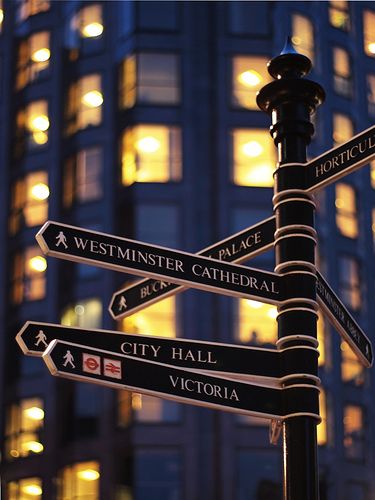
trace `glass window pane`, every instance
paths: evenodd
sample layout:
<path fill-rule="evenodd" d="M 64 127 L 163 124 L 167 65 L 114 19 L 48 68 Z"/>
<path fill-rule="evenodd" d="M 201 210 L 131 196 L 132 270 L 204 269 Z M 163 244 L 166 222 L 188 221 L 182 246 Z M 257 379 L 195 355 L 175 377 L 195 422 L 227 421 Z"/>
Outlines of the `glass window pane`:
<path fill-rule="evenodd" d="M 7 500 L 37 500 L 42 498 L 42 482 L 40 478 L 36 477 L 32 477 L 28 478 L 24 478 L 17 481 L 13 481 L 7 484 Z"/>
<path fill-rule="evenodd" d="M 130 185 L 135 182 L 167 182 L 180 180 L 181 176 L 181 137 L 179 128 L 160 125 L 137 125 L 126 130 L 123 136 L 122 149 L 122 181 L 124 185 Z"/>
<path fill-rule="evenodd" d="M 253 450 L 238 450 L 236 460 L 236 478 L 235 483 L 236 489 L 235 500 L 263 499 L 282 500 L 282 466 L 279 452 L 275 453 L 257 450 L 256 454 Z"/>
<path fill-rule="evenodd" d="M 260 129 L 236 129 L 232 131 L 233 151 L 233 181 L 236 185 L 264 187 L 273 187 L 273 174 L 277 160 L 276 153 L 276 149 L 268 131 Z"/>
<path fill-rule="evenodd" d="M 333 116 L 333 134 L 334 146 L 345 142 L 352 138 L 354 134 L 354 129 L 353 124 L 351 120 L 348 116 L 336 112 Z"/>
<path fill-rule="evenodd" d="M 349 10 L 349 1 L 339 0 L 334 0 L 329 2 L 329 19 L 330 23 L 333 27 L 347 31 L 350 29 L 350 18 L 348 8 Z"/>
<path fill-rule="evenodd" d="M 271 80 L 271 78 L 267 70 L 267 65 L 269 58 L 256 56 L 237 56 L 232 59 L 232 104 L 237 107 L 241 107 L 253 110 L 259 110 L 259 109 L 256 103 L 256 94 L 263 86 Z"/>
<path fill-rule="evenodd" d="M 342 357 L 341 366 L 341 374 L 343 382 L 348 382 L 352 383 L 357 386 L 363 385 L 365 378 L 365 373 L 363 365 L 358 361 L 358 358 L 346 342 L 341 342 L 341 353 Z"/>
<path fill-rule="evenodd" d="M 345 304 L 355 311 L 361 309 L 361 291 L 360 287 L 359 264 L 354 258 L 347 256 L 339 256 L 339 294 Z"/>
<path fill-rule="evenodd" d="M 364 440 L 365 436 L 364 420 L 363 411 L 361 407 L 354 405 L 348 405 L 344 407 L 344 415 L 343 419 L 344 427 L 344 440 L 345 454 L 348 458 L 355 459 L 360 459 L 364 458 L 365 444 Z"/>
<path fill-rule="evenodd" d="M 78 130 L 84 129 L 90 126 L 97 126 L 101 124 L 102 118 L 102 113 L 103 97 L 101 85 L 101 75 L 97 74 L 92 74 L 83 77 L 70 86 L 68 93 L 68 100 L 66 108 L 66 112 L 67 126 L 66 130 L 68 134 L 74 133 Z"/>
<path fill-rule="evenodd" d="M 352 93 L 352 76 L 350 60 L 349 55 L 347 51 L 339 47 L 334 47 L 333 50 L 334 80 L 334 87 L 336 92 L 341 95 L 348 97 L 350 97 Z"/>
<path fill-rule="evenodd" d="M 375 12 L 370 10 L 364 10 L 363 15 L 363 30 L 364 50 L 365 54 L 371 57 L 375 57 Z"/>
<path fill-rule="evenodd" d="M 368 109 L 368 113 L 372 115 L 375 115 L 375 76 L 374 74 L 370 74 L 368 75 L 367 76 L 367 91 Z"/>
<path fill-rule="evenodd" d="M 314 36 L 313 25 L 311 21 L 306 17 L 302 15 L 298 14 L 294 14 L 292 18 L 292 41 L 298 52 L 306 56 L 314 63 Z"/>
<path fill-rule="evenodd" d="M 320 415 L 322 419 L 320 423 L 318 424 L 317 429 L 317 441 L 319 446 L 323 446 L 323 445 L 327 444 L 327 404 L 326 395 L 325 391 L 321 387 L 321 391 L 319 395 L 319 399 Z"/>
<path fill-rule="evenodd" d="M 236 324 L 237 339 L 241 342 L 257 346 L 267 344 L 274 346 L 277 339 L 277 324 L 276 320 L 277 312 L 277 307 L 252 300 L 244 299 L 239 299 L 238 304 L 238 314 Z"/>
<path fill-rule="evenodd" d="M 102 302 L 98 299 L 84 299 L 86 300 L 81 300 L 73 305 L 68 306 L 63 312 L 61 318 L 61 324 L 68 326 L 76 326 L 84 328 L 100 328 L 102 320 Z"/>
<path fill-rule="evenodd" d="M 358 238 L 358 217 L 356 203 L 356 193 L 353 187 L 347 184 L 341 183 L 336 183 L 336 198 L 335 202 L 336 210 L 336 223 L 339 230 L 342 235 L 351 238 Z"/>
<path fill-rule="evenodd" d="M 73 464 L 64 468 L 59 475 L 59 479 L 58 483 L 59 487 L 58 496 L 58 500 L 68 500 L 72 499 L 79 500 L 99 500 L 99 481 L 100 475 L 98 462 L 94 461 L 90 461 Z"/>
<path fill-rule="evenodd" d="M 137 71 L 138 78 L 137 85 L 137 102 L 144 104 L 177 104 L 180 99 L 180 95 L 178 73 L 178 56 L 172 54 L 144 53 L 140 53 L 137 57 L 138 66 Z"/>

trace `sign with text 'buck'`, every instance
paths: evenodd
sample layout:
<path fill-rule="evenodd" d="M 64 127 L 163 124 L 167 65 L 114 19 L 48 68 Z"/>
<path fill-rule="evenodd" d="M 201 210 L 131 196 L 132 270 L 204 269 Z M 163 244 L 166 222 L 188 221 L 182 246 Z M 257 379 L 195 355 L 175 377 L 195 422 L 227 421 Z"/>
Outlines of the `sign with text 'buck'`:
<path fill-rule="evenodd" d="M 274 240 L 274 233 L 276 229 L 276 222 L 275 217 L 271 217 L 215 244 L 201 251 L 197 255 L 203 256 L 228 262 L 240 263 L 249 258 L 257 255 L 273 246 Z M 109 307 L 109 311 L 114 319 L 125 317 L 159 300 L 186 290 L 186 287 L 172 283 L 150 279 L 144 279 L 116 292 L 112 297 Z"/>
<path fill-rule="evenodd" d="M 289 416 L 309 414 L 319 418 L 318 387 L 306 384 L 299 384 L 284 388 L 269 387 L 193 371 L 146 360 L 142 360 L 121 355 L 108 351 L 96 349 L 86 346 L 54 340 L 48 347 L 42 357 L 53 375 L 80 381 L 86 381 L 104 386 L 123 389 L 207 407 L 227 410 L 233 412 L 273 419 L 283 419 Z M 312 398 L 307 396 L 308 391 L 313 391 L 316 397 Z"/>
<path fill-rule="evenodd" d="M 307 190 L 310 191 L 320 188 L 335 181 L 341 177 L 348 174 L 371 161 L 375 156 L 375 125 L 355 136 L 348 141 L 326 152 L 315 159 L 307 163 Z"/>
<path fill-rule="evenodd" d="M 17 334 L 16 339 L 24 354 L 32 356 L 41 356 L 52 340 L 59 340 L 111 351 L 115 353 L 171 365 L 177 367 L 208 372 L 222 373 L 237 378 L 259 380 L 261 377 L 266 385 L 281 385 L 280 378 L 290 375 L 290 367 L 288 361 L 289 350 L 279 350 L 219 343 L 210 343 L 202 341 L 171 338 L 153 336 L 128 334 L 116 331 L 86 329 L 45 323 L 28 321 Z M 316 350 L 304 347 L 301 351 L 296 369 L 301 375 L 305 372 L 308 366 L 313 365 L 317 354 Z"/>
<path fill-rule="evenodd" d="M 189 253 L 149 244 L 64 224 L 47 221 L 35 237 L 45 254 L 68 260 L 90 264 L 114 270 L 161 279 L 166 279 L 171 282 L 218 293 L 263 301 L 269 303 L 278 304 L 283 298 L 282 279 L 276 274 L 199 256 Z"/>

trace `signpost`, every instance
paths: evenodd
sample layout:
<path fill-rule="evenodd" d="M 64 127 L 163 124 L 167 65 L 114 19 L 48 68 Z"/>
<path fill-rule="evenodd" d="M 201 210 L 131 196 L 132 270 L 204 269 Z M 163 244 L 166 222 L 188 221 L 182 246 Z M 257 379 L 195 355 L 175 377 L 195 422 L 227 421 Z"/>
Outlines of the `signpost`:
<path fill-rule="evenodd" d="M 344 340 L 346 341 L 366 367 L 371 367 L 373 362 L 373 353 L 371 343 L 368 338 L 351 315 L 347 309 L 328 284 L 320 273 L 317 271 L 317 292 L 318 300 L 324 311 Z"/>
<path fill-rule="evenodd" d="M 271 429 L 277 429 L 276 421 L 283 422 L 284 500 L 319 500 L 316 424 L 320 421 L 318 397 L 319 389 L 316 321 L 318 304 L 365 366 L 370 367 L 374 361 L 371 343 L 349 312 L 315 267 L 316 232 L 314 226 L 314 201 L 310 193 L 352 172 L 375 158 L 375 125 L 310 162 L 306 162 L 306 147 L 313 133 L 310 115 L 324 100 L 324 90 L 316 83 L 303 78 L 311 69 L 310 59 L 294 51 L 289 41 L 280 55 L 269 62 L 269 71 L 274 80 L 261 89 L 257 97 L 258 106 L 272 117 L 271 134 L 278 149 L 279 160 L 275 175 L 274 216 L 203 250 L 196 255 L 64 224 L 48 221 L 37 234 L 37 241 L 46 254 L 69 260 L 148 277 L 114 294 L 109 309 L 114 318 L 124 317 L 157 301 L 191 287 L 227 295 L 257 300 L 278 305 L 278 335 L 277 350 L 215 343 L 67 327 L 47 323 L 27 322 L 15 337 L 25 355 L 42 356 L 53 375 L 149 394 L 188 403 L 271 419 Z M 275 274 L 237 264 L 273 246 L 276 254 Z"/>
<path fill-rule="evenodd" d="M 128 357 L 104 350 L 94 349 L 88 346 L 53 340 L 43 355 L 44 360 L 53 375 L 80 381 L 89 381 L 93 383 L 115 388 L 119 388 L 182 402 L 249 415 L 280 420 L 298 414 L 308 414 L 319 418 L 318 387 L 307 384 L 296 384 L 285 389 L 252 384 L 228 378 L 207 375 L 202 373 L 155 362 Z M 306 393 L 312 393 L 313 398 L 307 398 Z"/>
<path fill-rule="evenodd" d="M 97 330 L 28 321 L 17 334 L 16 339 L 24 354 L 31 356 L 41 356 L 50 343 L 54 340 L 59 340 L 111 351 L 115 353 L 175 366 L 203 372 L 214 372 L 235 378 L 259 380 L 263 378 L 263 385 L 280 385 L 280 379 L 291 374 L 288 360 L 294 349 L 299 349 L 299 365 L 297 369 L 303 379 L 306 370 L 314 364 L 319 352 L 313 348 L 293 348 L 282 350 L 269 349 L 199 341 L 152 336 L 127 334 L 117 331 Z"/>
<path fill-rule="evenodd" d="M 265 251 L 273 246 L 274 238 L 274 234 L 276 227 L 275 217 L 271 217 L 213 245 L 203 250 L 197 254 L 203 256 L 229 262 L 240 263 Z M 109 307 L 109 311 L 114 319 L 119 319 L 130 315 L 141 309 L 154 303 L 161 299 L 182 292 L 188 288 L 163 281 L 159 281 L 151 279 L 146 279 L 135 283 L 126 288 L 115 293 L 112 297 Z"/>
<path fill-rule="evenodd" d="M 141 242 L 51 221 L 47 221 L 36 235 L 36 239 L 44 252 L 49 255 L 72 261 L 92 264 L 109 269 L 156 278 L 165 279 L 171 282 L 217 293 L 257 300 L 277 305 L 283 296 L 282 280 L 278 274 L 229 263 L 163 247 L 146 244 Z"/>

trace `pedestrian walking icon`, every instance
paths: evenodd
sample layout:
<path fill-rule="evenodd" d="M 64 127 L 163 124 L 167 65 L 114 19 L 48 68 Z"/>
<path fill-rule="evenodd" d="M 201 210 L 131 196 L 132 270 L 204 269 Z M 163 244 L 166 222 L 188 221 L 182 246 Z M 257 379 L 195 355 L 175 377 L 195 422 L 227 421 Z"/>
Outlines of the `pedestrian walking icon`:
<path fill-rule="evenodd" d="M 56 238 L 57 241 L 55 245 L 57 247 L 61 245 L 59 244 L 62 244 L 66 250 L 68 247 L 68 246 L 66 242 L 66 237 L 63 232 L 64 231 L 60 231 L 57 237 Z"/>
<path fill-rule="evenodd" d="M 39 330 L 39 333 L 36 335 L 35 340 L 37 340 L 34 345 L 38 347 L 41 342 L 46 348 L 48 346 L 48 342 L 47 344 L 46 339 L 47 338 L 43 331 L 44 330 Z"/>
<path fill-rule="evenodd" d="M 65 359 L 65 363 L 63 365 L 65 368 L 69 363 L 72 368 L 75 368 L 73 355 L 71 353 L 68 349 L 63 359 Z"/>
<path fill-rule="evenodd" d="M 123 296 L 121 296 L 119 303 L 119 311 L 121 311 L 125 309 L 127 309 L 126 298 Z"/>

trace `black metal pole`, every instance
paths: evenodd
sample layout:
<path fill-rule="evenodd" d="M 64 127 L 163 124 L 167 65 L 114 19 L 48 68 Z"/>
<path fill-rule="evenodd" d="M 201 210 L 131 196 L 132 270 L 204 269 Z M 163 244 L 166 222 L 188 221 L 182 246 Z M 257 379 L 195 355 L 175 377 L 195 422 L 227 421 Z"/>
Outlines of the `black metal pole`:
<path fill-rule="evenodd" d="M 302 164 L 306 162 L 306 148 L 314 131 L 310 118 L 316 107 L 323 102 L 325 95 L 323 89 L 316 83 L 303 78 L 311 69 L 311 61 L 306 57 L 295 52 L 289 38 L 281 54 L 270 61 L 268 65 L 269 72 L 275 80 L 261 89 L 257 98 L 258 106 L 272 117 L 271 134 L 278 149 L 278 163 L 275 175 L 275 193 L 273 200 L 276 223 L 275 243 L 276 261 L 275 271 L 283 275 L 287 291 L 287 297 L 278 310 L 278 348 L 286 349 L 297 345 L 312 349 L 317 349 L 316 323 L 317 319 L 315 264 L 314 258 L 316 241 L 316 233 L 314 227 L 314 214 L 315 206 L 313 197 L 305 192 L 305 170 Z M 284 500 L 319 500 L 319 486 L 317 456 L 317 438 L 316 427 L 319 422 L 315 415 L 303 414 L 295 414 L 283 421 Z M 319 381 L 317 377 L 318 369 L 316 356 L 316 365 L 313 371 L 302 376 L 298 373 L 284 381 L 284 387 L 297 384 L 318 385 Z M 307 397 L 318 398 L 318 391 L 307 390 Z M 298 290 L 293 279 L 298 275 Z M 293 352 L 290 359 L 293 364 Z M 297 348 L 294 356 L 298 356 Z"/>

